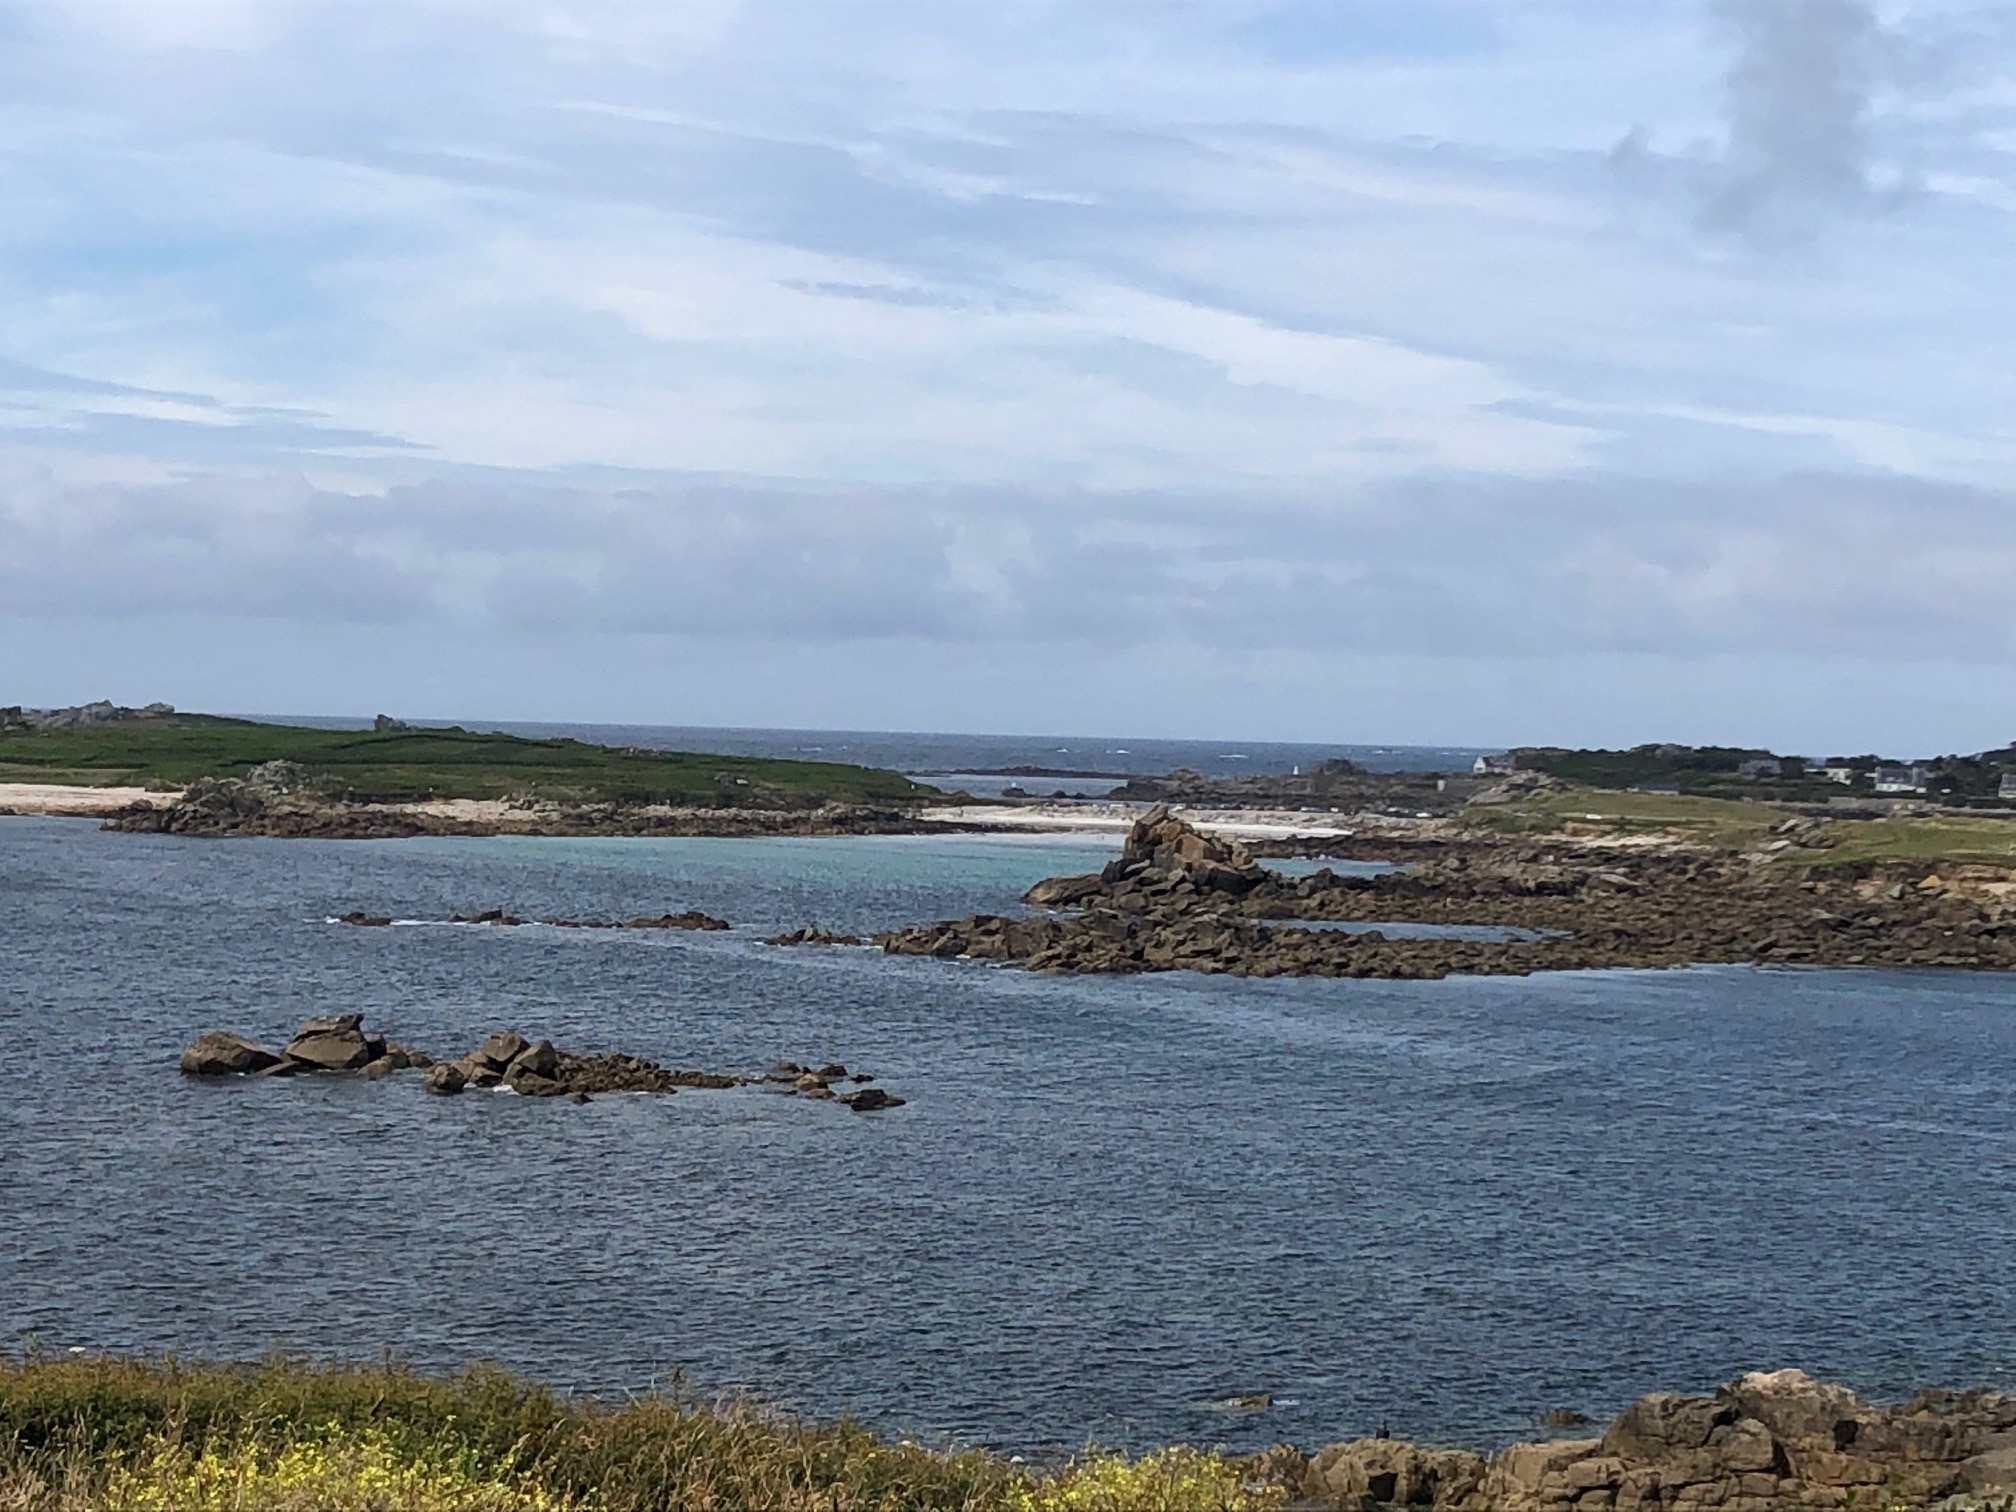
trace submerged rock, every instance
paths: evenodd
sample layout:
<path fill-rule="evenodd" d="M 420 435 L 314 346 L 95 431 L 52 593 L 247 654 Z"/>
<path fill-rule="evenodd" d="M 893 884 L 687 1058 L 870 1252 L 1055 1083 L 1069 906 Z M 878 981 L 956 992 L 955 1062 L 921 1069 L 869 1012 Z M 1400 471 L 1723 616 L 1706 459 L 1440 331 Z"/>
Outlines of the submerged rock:
<path fill-rule="evenodd" d="M 837 1101 L 856 1112 L 865 1112 L 891 1109 L 905 1105 L 905 1099 L 895 1096 L 875 1087 L 869 1086 L 837 1096 Z"/>
<path fill-rule="evenodd" d="M 809 925 L 768 938 L 763 943 L 776 946 L 858 946 L 864 943 L 861 937 L 851 934 L 831 932 L 814 925 Z"/>

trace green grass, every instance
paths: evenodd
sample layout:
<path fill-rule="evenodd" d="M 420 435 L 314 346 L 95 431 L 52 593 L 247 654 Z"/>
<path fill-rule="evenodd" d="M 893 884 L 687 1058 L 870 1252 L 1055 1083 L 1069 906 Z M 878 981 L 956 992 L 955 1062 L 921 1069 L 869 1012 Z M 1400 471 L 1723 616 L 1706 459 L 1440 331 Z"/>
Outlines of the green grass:
<path fill-rule="evenodd" d="M 1791 811 L 1769 803 L 1671 794 L 1652 794 L 1592 788 L 1541 791 L 1512 806 L 1472 809 L 1465 817 L 1475 825 L 1505 833 L 1571 833 L 1579 829 L 1620 836 L 1664 833 L 1689 841 L 1725 849 L 1748 849 L 1763 843 Z M 1786 863 L 1817 869 L 1896 863 L 1971 863 L 2016 867 L 2016 816 L 1940 814 L 1832 820 L 1825 831 L 1836 843 L 1824 850 L 1795 849 L 1785 853 Z"/>
<path fill-rule="evenodd" d="M 824 801 L 881 803 L 929 800 L 942 795 L 897 773 L 843 764 L 603 747 L 568 739 L 540 739 L 459 730 L 337 731 L 200 716 L 0 737 L 0 781 L 178 788 L 204 776 L 242 776 L 254 766 L 277 758 L 299 763 L 324 791 L 383 802 L 438 797 L 497 798 L 524 792 L 557 799 L 668 802 L 677 804 L 796 807 Z"/>
<path fill-rule="evenodd" d="M 1888 817 L 1836 826 L 1837 844 L 1810 862 L 1817 869 L 1922 862 L 2016 867 L 2016 814 L 2009 817 L 1940 816 Z"/>
<path fill-rule="evenodd" d="M 1474 824 L 1511 832 L 1549 832 L 1590 825 L 1618 835 L 1667 833 L 1713 846 L 1737 847 L 1762 837 L 1773 826 L 1787 818 L 1786 811 L 1760 802 L 1679 794 L 1640 793 L 1635 791 L 1580 787 L 1543 790 L 1509 806 L 1470 809 L 1465 817 Z"/>
<path fill-rule="evenodd" d="M 32 1357 L 0 1361 L 0 1512 L 755 1512 L 1272 1512 L 1287 1501 L 1281 1487 L 1248 1488 L 1246 1467 L 1215 1453 L 1176 1448 L 1136 1459 L 1093 1452 L 1038 1472 L 983 1452 L 888 1442 L 855 1423 L 801 1423 L 744 1403 L 709 1403 L 676 1394 L 651 1395 L 614 1404 L 561 1396 L 492 1368 L 441 1379 L 395 1366 L 319 1366 L 283 1360 L 245 1366 Z"/>

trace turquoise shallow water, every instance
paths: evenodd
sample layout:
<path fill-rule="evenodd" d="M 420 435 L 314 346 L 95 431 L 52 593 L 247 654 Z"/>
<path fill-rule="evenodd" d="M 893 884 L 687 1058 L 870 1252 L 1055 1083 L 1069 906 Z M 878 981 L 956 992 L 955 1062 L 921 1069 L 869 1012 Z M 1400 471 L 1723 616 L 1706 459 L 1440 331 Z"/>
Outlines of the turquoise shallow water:
<path fill-rule="evenodd" d="M 1109 842 L 1023 838 L 215 842 L 105 835 L 78 821 L 0 820 L 0 1035 L 15 1071 L 0 1107 L 0 1342 L 243 1355 L 275 1347 L 445 1363 L 490 1356 L 566 1385 L 634 1389 L 679 1367 L 704 1388 L 744 1386 L 801 1411 L 851 1410 L 884 1427 L 1021 1447 L 1103 1440 L 1323 1441 L 1388 1418 L 1397 1432 L 1478 1442 L 1518 1434 L 1546 1406 L 1605 1412 L 1643 1389 L 1700 1387 L 1742 1368 L 1798 1364 L 1882 1394 L 1929 1382 L 2016 1384 L 2016 994 L 2007 978 L 1955 974 L 1698 971 L 1413 982 L 1046 978 L 979 965 L 761 946 L 759 934 L 811 921 L 849 930 L 1009 906 L 1029 880 L 1102 862 Z M 360 1009 L 388 1033 L 454 1052 L 498 1025 L 715 1068 L 830 1056 L 875 1072 L 911 1105 L 877 1118 L 752 1091 L 556 1105 L 496 1095 L 427 1099 L 414 1081 L 194 1084 L 175 1073 L 175 1051 L 197 1029 L 225 1025 L 276 1038 L 306 1013 Z M 355 906 L 421 919 L 488 905 L 526 913 L 612 916 L 700 907 L 739 925 L 720 936 L 339 927 L 324 920 Z M 1269 1415 L 1231 1419 L 1202 1404 L 1264 1388 L 1282 1403 Z"/>

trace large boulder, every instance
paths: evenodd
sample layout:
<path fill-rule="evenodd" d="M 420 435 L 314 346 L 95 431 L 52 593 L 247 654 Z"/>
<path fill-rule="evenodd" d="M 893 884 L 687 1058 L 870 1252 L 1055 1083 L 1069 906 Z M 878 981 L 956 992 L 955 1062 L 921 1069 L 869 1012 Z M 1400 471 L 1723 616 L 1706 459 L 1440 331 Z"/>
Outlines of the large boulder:
<path fill-rule="evenodd" d="M 1207 863 L 1241 872 L 1253 870 L 1253 862 L 1243 849 L 1229 840 L 1208 836 L 1177 815 L 1165 804 L 1157 803 L 1137 820 L 1124 841 L 1122 860 L 1130 862 L 1144 862 L 1159 869 L 1173 870 Z"/>
<path fill-rule="evenodd" d="M 304 1021 L 285 1049 L 286 1058 L 320 1070 L 339 1071 L 360 1069 L 386 1053 L 383 1039 L 362 1033 L 360 1014 L 340 1014 L 312 1017 Z"/>
<path fill-rule="evenodd" d="M 187 1074 L 201 1076 L 256 1073 L 280 1064 L 282 1057 L 269 1049 L 237 1034 L 221 1031 L 212 1031 L 199 1036 L 184 1049 L 180 1058 L 180 1069 Z"/>
<path fill-rule="evenodd" d="M 496 1031 L 489 1035 L 465 1060 L 487 1067 L 500 1074 L 520 1055 L 530 1048 L 529 1041 L 512 1031 Z"/>

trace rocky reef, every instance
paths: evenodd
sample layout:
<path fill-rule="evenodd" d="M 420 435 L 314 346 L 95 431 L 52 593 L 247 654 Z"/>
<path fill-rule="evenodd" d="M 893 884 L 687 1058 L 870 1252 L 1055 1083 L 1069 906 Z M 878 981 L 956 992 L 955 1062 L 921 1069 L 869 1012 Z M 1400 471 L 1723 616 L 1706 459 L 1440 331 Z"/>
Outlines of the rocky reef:
<path fill-rule="evenodd" d="M 180 1070 L 196 1077 L 350 1074 L 373 1078 L 408 1069 L 423 1071 L 425 1091 L 450 1096 L 470 1089 L 504 1088 L 526 1097 L 567 1097 L 583 1103 L 595 1094 L 625 1092 L 669 1094 L 679 1089 L 726 1089 L 752 1084 L 829 1099 L 860 1113 L 903 1106 L 905 1100 L 864 1084 L 848 1094 L 834 1094 L 831 1084 L 850 1076 L 845 1066 L 831 1063 L 816 1071 L 789 1061 L 764 1076 L 748 1076 L 668 1067 L 639 1056 L 614 1052 L 584 1054 L 561 1049 L 545 1039 L 533 1041 L 513 1031 L 496 1031 L 460 1058 L 444 1060 L 363 1030 L 361 1014 L 315 1016 L 303 1022 L 285 1047 L 277 1051 L 231 1031 L 210 1031 L 196 1037 L 181 1053 Z M 856 1074 L 857 1085 L 874 1081 L 873 1077 Z"/>
<path fill-rule="evenodd" d="M 592 930 L 726 931 L 732 927 L 729 922 L 695 910 L 622 920 L 597 920 L 556 917 L 526 918 L 498 908 L 465 914 L 456 912 L 445 923 L 512 928 L 535 923 L 557 928 Z M 337 917 L 337 922 L 356 927 L 387 927 L 397 922 L 390 916 L 354 909 Z"/>
<path fill-rule="evenodd" d="M 1374 1437 L 1329 1446 L 1283 1476 L 1310 1506 L 1347 1512 L 1400 1506 L 1454 1512 L 1807 1512 L 1863 1507 L 1903 1512 L 2016 1506 L 2016 1396 L 1984 1391 L 1922 1391 L 1900 1406 L 1874 1406 L 1841 1385 L 1824 1383 L 1796 1369 L 1746 1375 L 1705 1396 L 1654 1394 L 1632 1403 L 1596 1437 L 1515 1444 L 1491 1456 Z"/>
<path fill-rule="evenodd" d="M 421 835 L 684 836 L 895 834 L 935 832 L 966 827 L 928 820 L 907 809 L 833 803 L 803 808 L 685 807 L 645 802 L 520 799 L 492 801 L 384 802 L 322 791 L 293 763 L 278 760 L 255 768 L 243 778 L 202 778 L 178 796 L 138 801 L 110 813 L 102 827 L 116 832 L 220 838 L 396 839 Z"/>
<path fill-rule="evenodd" d="M 1847 869 L 1816 877 L 1748 855 L 1704 849 L 1475 838 L 1445 840 L 1406 868 L 1374 876 L 1340 875 L 1328 869 L 1293 879 L 1268 870 L 1230 841 L 1205 835 L 1159 804 L 1134 824 L 1120 856 L 1098 874 L 1049 878 L 1030 888 L 1023 901 L 1048 912 L 1025 916 L 982 915 L 885 931 L 874 938 L 889 953 L 1002 961 L 1031 969 L 1067 972 L 1137 972 L 1179 969 L 1258 976 L 1299 975 L 1407 978 L 1713 963 L 2016 969 L 2016 878 L 1995 867 Z M 1380 931 L 1379 924 L 1488 927 L 1500 938 L 1415 937 Z M 1803 831 L 1772 843 L 1796 847 Z"/>

